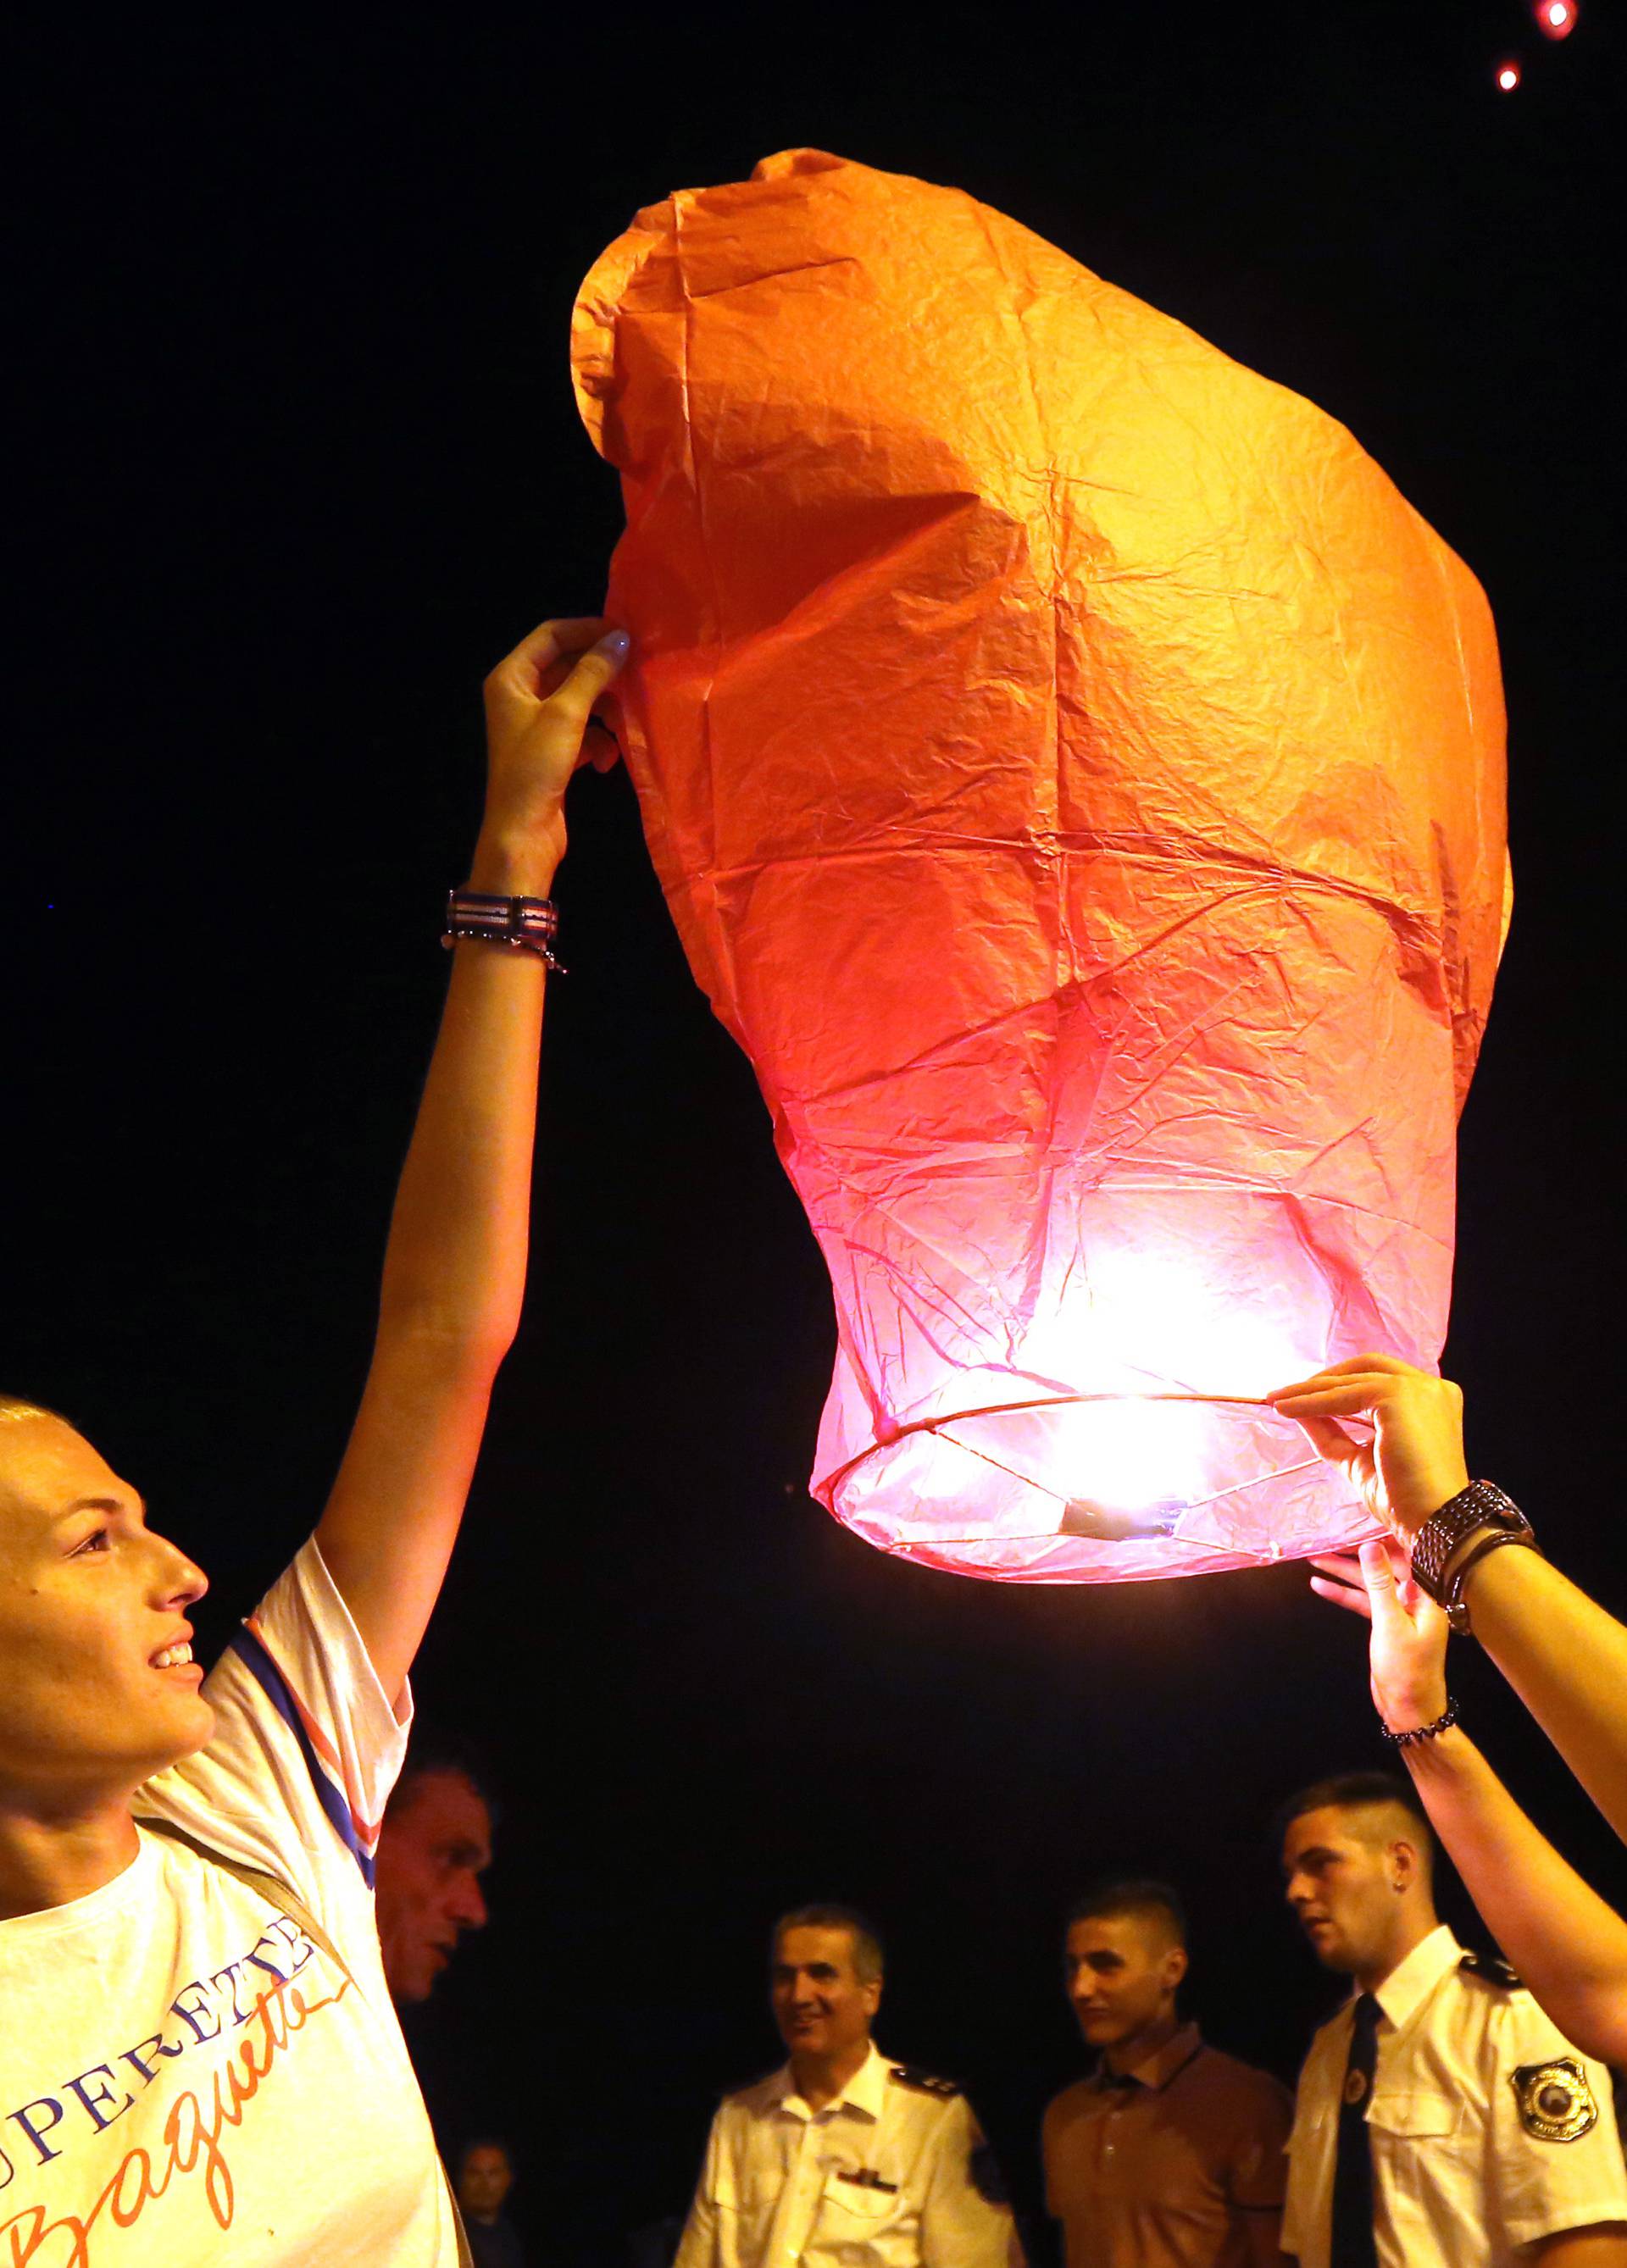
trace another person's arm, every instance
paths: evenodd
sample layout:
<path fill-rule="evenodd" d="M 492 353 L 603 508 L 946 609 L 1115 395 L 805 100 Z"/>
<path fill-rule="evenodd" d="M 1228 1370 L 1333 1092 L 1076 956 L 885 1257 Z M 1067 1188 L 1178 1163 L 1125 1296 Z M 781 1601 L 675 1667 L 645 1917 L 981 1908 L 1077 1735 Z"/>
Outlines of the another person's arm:
<path fill-rule="evenodd" d="M 534 952 L 471 941 L 456 946 L 446 1005 L 401 1177 L 387 1241 L 377 1339 L 358 1415 L 315 1539 L 387 1694 L 399 1694 L 438 1596 L 473 1476 L 495 1375 L 517 1329 L 525 1283 L 537 1073 L 546 969 Z M 563 795 L 579 757 L 591 706 L 618 671 L 625 648 L 600 620 L 545 622 L 500 664 L 486 682 L 489 768 L 486 806 L 468 886 L 502 896 L 547 897 L 565 845 Z"/>
<path fill-rule="evenodd" d="M 1506 1548 L 1490 1553 L 1469 1571 L 1464 1588 L 1476 1636 L 1545 1731 L 1618 1836 L 1627 1841 L 1627 1628 L 1583 1593 L 1553 1565 L 1530 1550 Z"/>
<path fill-rule="evenodd" d="M 1292 2122 L 1292 2102 L 1286 2090 L 1261 2076 L 1255 2080 L 1258 2101 L 1240 2128 L 1226 2174 L 1226 2187 L 1241 2234 L 1244 2257 L 1251 2268 L 1276 2268 L 1280 2259 L 1284 2201 L 1287 2170 L 1285 2149 Z"/>
<path fill-rule="evenodd" d="M 1407 1742 L 1400 1750 L 1430 1817 L 1487 1926 L 1552 2022 L 1587 2053 L 1609 2063 L 1627 2060 L 1627 1925 L 1587 1885 L 1529 1820 L 1462 1729 L 1454 1726 L 1432 1738 Z M 1370 1618 L 1371 1682 L 1375 1707 L 1392 1732 L 1434 1724 L 1447 1709 L 1447 1616 L 1406 1577 L 1404 1555 L 1395 1543 L 1371 1543 L 1356 1557 L 1321 1559 L 1312 1586 L 1322 1595 Z"/>
<path fill-rule="evenodd" d="M 1517 1546 L 1491 1550 L 1470 1569 L 1464 1591 L 1476 1637 L 1526 1704 L 1616 1831 L 1627 1841 L 1627 1629 L 1536 1553 Z M 1299 1422 L 1322 1454 L 1341 1466 L 1374 1511 L 1409 1549 L 1425 1519 L 1468 1484 L 1462 1442 L 1462 1397 L 1456 1387 L 1392 1358 L 1364 1355 L 1272 1395 L 1274 1406 Z M 1355 1441 L 1339 1420 L 1370 1419 L 1376 1429 L 1372 1445 Z"/>

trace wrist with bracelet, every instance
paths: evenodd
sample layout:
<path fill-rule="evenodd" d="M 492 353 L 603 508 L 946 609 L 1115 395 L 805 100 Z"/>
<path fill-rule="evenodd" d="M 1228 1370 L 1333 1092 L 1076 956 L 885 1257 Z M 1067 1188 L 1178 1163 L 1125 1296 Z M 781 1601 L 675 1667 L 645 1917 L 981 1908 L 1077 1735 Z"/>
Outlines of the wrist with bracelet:
<path fill-rule="evenodd" d="M 1509 1544 L 1540 1551 L 1530 1524 L 1511 1498 L 1488 1481 L 1473 1480 L 1430 1515 L 1413 1539 L 1410 1558 L 1411 1579 L 1446 1611 L 1453 1631 L 1472 1635 L 1464 1589 L 1469 1574 L 1489 1553 Z"/>
<path fill-rule="evenodd" d="M 567 973 L 552 948 L 558 932 L 558 912 L 551 899 L 522 895 L 508 896 L 464 887 L 448 891 L 441 942 L 449 950 L 460 941 L 487 943 L 533 953 L 551 973 Z"/>
<path fill-rule="evenodd" d="M 1488 1481 L 1474 1480 L 1436 1509 L 1418 1529 L 1411 1546 L 1410 1573 L 1417 1585 L 1445 1611 L 1453 1631 L 1472 1635 L 1465 1588 L 1469 1573 L 1492 1551 L 1507 1545 L 1540 1551 L 1529 1522 L 1511 1498 Z M 1444 1712 L 1432 1722 L 1397 1731 L 1381 1723 L 1385 1740 L 1401 1748 L 1435 1740 L 1459 1722 L 1458 1703 L 1448 1696 Z"/>
<path fill-rule="evenodd" d="M 1399 1749 L 1433 1740 L 1457 1724 L 1459 1719 L 1459 1704 L 1448 1694 L 1445 1711 L 1432 1722 L 1400 1731 L 1394 1730 L 1380 1720 L 1380 1729 L 1386 1741 Z"/>

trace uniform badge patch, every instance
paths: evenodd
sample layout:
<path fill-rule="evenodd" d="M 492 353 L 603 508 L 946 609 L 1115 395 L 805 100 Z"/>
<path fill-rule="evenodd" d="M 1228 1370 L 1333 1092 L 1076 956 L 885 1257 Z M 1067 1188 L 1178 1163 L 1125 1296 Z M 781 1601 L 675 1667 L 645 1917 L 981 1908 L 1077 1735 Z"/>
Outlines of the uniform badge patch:
<path fill-rule="evenodd" d="M 1598 2106 L 1582 2065 L 1573 2058 L 1566 2057 L 1517 2068 L 1511 2076 L 1525 2131 L 1541 2139 L 1560 2142 L 1574 2141 L 1591 2130 L 1598 2121 Z"/>

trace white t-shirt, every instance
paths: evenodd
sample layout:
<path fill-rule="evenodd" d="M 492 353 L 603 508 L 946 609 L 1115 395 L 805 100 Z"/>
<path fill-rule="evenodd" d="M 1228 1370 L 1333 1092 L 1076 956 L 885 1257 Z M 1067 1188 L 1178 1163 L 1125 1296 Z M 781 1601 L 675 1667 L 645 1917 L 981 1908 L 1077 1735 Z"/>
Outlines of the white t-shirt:
<path fill-rule="evenodd" d="M 213 1849 L 288 1882 L 344 1956 L 350 1977 L 255 1891 L 173 1840 L 142 1830 L 133 1865 L 89 1896 L 0 1923 L 0 2261 L 8 2268 L 451 2268 L 458 2257 L 453 2223 L 426 2112 L 383 1977 L 372 1906 L 372 1867 L 379 1818 L 404 1755 L 410 1705 L 398 1720 L 313 1542 L 306 1543 L 206 1681 L 217 1726 L 209 1747 L 144 1786 L 135 1812 L 173 1821 Z"/>

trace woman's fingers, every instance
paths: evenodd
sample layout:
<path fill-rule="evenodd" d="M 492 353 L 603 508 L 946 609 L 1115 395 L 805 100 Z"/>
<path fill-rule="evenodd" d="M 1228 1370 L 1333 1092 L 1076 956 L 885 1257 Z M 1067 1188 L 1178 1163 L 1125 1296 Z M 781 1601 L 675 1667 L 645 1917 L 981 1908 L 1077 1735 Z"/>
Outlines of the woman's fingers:
<path fill-rule="evenodd" d="M 1358 1564 L 1361 1580 L 1375 1614 L 1388 1615 L 1396 1607 L 1396 1572 L 1395 1561 L 1388 1540 L 1373 1539 L 1363 1543 L 1358 1548 Z"/>
<path fill-rule="evenodd" d="M 551 619 L 538 625 L 489 672 L 483 688 L 488 715 L 505 715 L 518 726 L 551 696 L 569 674 L 578 652 L 588 646 L 608 627 L 600 617 Z"/>
<path fill-rule="evenodd" d="M 1314 1380 L 1271 1392 L 1266 1399 L 1283 1414 L 1300 1418 L 1314 1414 L 1351 1416 L 1371 1411 L 1386 1399 L 1394 1381 L 1377 1373 L 1361 1373 L 1334 1382 Z"/>
<path fill-rule="evenodd" d="M 1371 1502 L 1379 1490 L 1384 1519 L 1409 1537 L 1468 1483 L 1462 1438 L 1462 1395 L 1455 1384 L 1391 1359 L 1365 1358 L 1339 1375 L 1336 1368 L 1270 1395 L 1270 1404 L 1309 1430 L 1314 1424 L 1370 1418 L 1375 1432 L 1368 1472 L 1376 1474 L 1376 1482 L 1364 1484 Z M 1321 1452 L 1344 1462 L 1336 1448 Z M 1363 1469 L 1347 1462 L 1344 1469 L 1352 1473 Z"/>
<path fill-rule="evenodd" d="M 538 625 L 489 674 L 484 685 L 488 762 L 487 792 L 482 831 L 495 843 L 526 844 L 544 887 L 566 848 L 562 800 L 576 768 L 585 760 L 607 768 L 608 744 L 598 737 L 585 747 L 591 711 L 622 669 L 631 645 L 628 634 L 599 617 L 553 618 Z"/>
<path fill-rule="evenodd" d="M 1331 1418 L 1304 1414 L 1295 1411 L 1291 1414 L 1321 1455 L 1347 1471 L 1367 1456 L 1367 1444 L 1358 1440 Z"/>
<path fill-rule="evenodd" d="M 490 672 L 488 684 L 501 684 L 503 690 L 541 697 L 541 680 L 556 662 L 591 645 L 611 627 L 604 617 L 552 618 L 538 624 Z"/>
<path fill-rule="evenodd" d="M 580 733 L 585 733 L 592 708 L 624 666 L 630 646 L 630 638 L 626 631 L 614 629 L 582 650 L 566 678 L 548 697 L 550 708 L 564 716 Z"/>
<path fill-rule="evenodd" d="M 1321 1597 L 1368 1620 L 1372 1619 L 1371 1607 L 1366 1593 L 1351 1587 L 1348 1584 L 1314 1575 L 1310 1579 L 1310 1587 Z"/>
<path fill-rule="evenodd" d="M 599 719 L 590 718 L 582 744 L 582 760 L 600 774 L 610 771 L 622 760 L 622 750 L 615 734 Z"/>
<path fill-rule="evenodd" d="M 1318 1594 L 1365 1616 L 1370 1616 L 1370 1605 L 1364 1562 L 1356 1551 L 1317 1556 L 1310 1563 L 1320 1573 L 1310 1580 Z"/>
<path fill-rule="evenodd" d="M 1327 1575 L 1358 1589 L 1363 1588 L 1359 1557 L 1355 1550 L 1314 1555 L 1308 1563 Z"/>
<path fill-rule="evenodd" d="M 1426 1378 L 1431 1375 L 1398 1358 L 1375 1352 L 1354 1357 L 1328 1366 L 1304 1379 L 1287 1385 L 1266 1398 L 1274 1400 L 1289 1394 L 1320 1386 L 1326 1381 L 1343 1380 L 1366 1373 L 1392 1378 Z"/>

